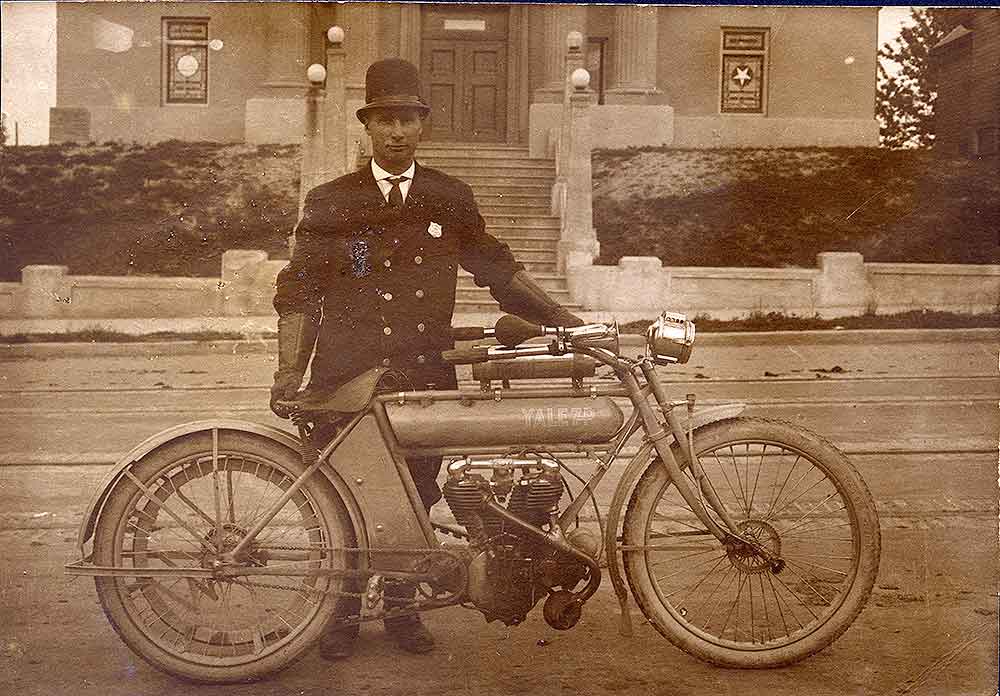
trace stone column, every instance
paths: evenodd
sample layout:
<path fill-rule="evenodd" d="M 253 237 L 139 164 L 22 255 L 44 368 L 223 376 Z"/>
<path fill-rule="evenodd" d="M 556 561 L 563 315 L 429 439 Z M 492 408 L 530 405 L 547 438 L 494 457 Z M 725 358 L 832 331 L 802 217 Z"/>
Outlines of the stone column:
<path fill-rule="evenodd" d="M 563 272 L 574 267 L 591 265 L 594 259 L 599 253 L 599 245 L 593 225 L 592 202 L 592 169 L 591 160 L 592 140 L 590 122 L 590 110 L 591 94 L 585 86 L 574 90 L 570 97 L 569 151 L 566 166 L 566 184 L 565 207 L 562 213 L 562 230 L 558 247 L 559 271 Z"/>
<path fill-rule="evenodd" d="M 348 114 L 346 108 L 346 81 L 345 66 L 346 52 L 342 44 L 331 44 L 326 51 L 326 62 L 327 72 L 325 96 L 323 105 L 324 117 L 323 140 L 323 159 L 320 177 L 321 181 L 328 181 L 338 177 L 353 169 L 352 162 L 347 161 L 353 150 L 348 148 L 347 127 L 350 122 L 356 122 L 353 113 Z"/>
<path fill-rule="evenodd" d="M 350 42 L 351 50 L 346 54 L 345 65 L 345 91 L 347 130 L 347 145 L 349 153 L 347 165 L 349 170 L 353 170 L 359 148 L 366 154 L 371 152 L 369 139 L 361 123 L 356 119 L 355 112 L 365 104 L 365 75 L 368 67 L 377 60 L 383 57 L 379 28 L 379 19 L 383 9 L 393 9 L 386 4 L 386 8 L 379 7 L 383 3 L 367 2 L 347 2 L 338 5 L 338 22 L 343 28 Z"/>
<path fill-rule="evenodd" d="M 609 86 L 605 93 L 605 102 L 609 104 L 653 104 L 663 97 L 656 89 L 656 72 L 658 52 L 658 11 L 656 7 L 625 5 L 615 6 L 615 25 L 611 45 L 611 72 Z"/>
<path fill-rule="evenodd" d="M 566 75 L 564 68 L 564 59 L 566 48 L 566 36 L 571 31 L 578 31 L 586 36 L 586 6 L 574 5 L 549 5 L 537 8 L 537 14 L 540 14 L 543 28 L 543 44 L 542 86 L 534 91 L 532 102 L 562 103 Z"/>
<path fill-rule="evenodd" d="M 265 19 L 267 70 L 265 79 L 260 85 L 257 95 L 247 100 L 245 120 L 245 137 L 248 143 L 299 143 L 301 139 L 304 122 L 304 105 L 302 97 L 308 85 L 304 77 L 307 64 L 310 25 L 308 4 L 291 2 L 269 2 L 261 4 Z"/>

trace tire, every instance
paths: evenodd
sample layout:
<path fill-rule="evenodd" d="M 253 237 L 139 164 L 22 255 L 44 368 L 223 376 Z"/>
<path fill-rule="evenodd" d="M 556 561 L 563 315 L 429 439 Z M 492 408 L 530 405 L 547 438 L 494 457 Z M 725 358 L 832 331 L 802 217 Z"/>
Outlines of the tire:
<path fill-rule="evenodd" d="M 127 645 L 154 667 L 181 678 L 204 683 L 250 682 L 287 667 L 316 641 L 344 598 L 336 593 L 349 589 L 347 579 L 329 576 L 246 575 L 227 579 L 168 577 L 95 577 L 97 593 L 108 620 Z M 166 443 L 130 468 L 149 495 L 128 478 L 122 478 L 110 493 L 95 527 L 93 559 L 96 565 L 147 568 L 211 568 L 217 540 L 215 514 L 222 515 L 222 546 L 229 550 L 305 469 L 298 454 L 267 438 L 238 431 L 218 430 L 218 475 L 213 474 L 213 432 L 194 433 Z M 286 565 L 299 568 L 351 568 L 357 564 L 347 552 L 307 550 L 303 547 L 354 547 L 356 537 L 345 506 L 323 474 L 316 471 L 259 534 L 244 562 L 250 566 Z"/>
<path fill-rule="evenodd" d="M 709 532 L 678 493 L 663 465 L 655 455 L 631 494 L 623 525 L 624 565 L 630 587 L 643 614 L 659 632 L 687 653 L 716 665 L 739 668 L 770 668 L 794 663 L 827 647 L 851 625 L 868 599 L 877 574 L 880 554 L 880 529 L 876 510 L 867 486 L 842 452 L 819 436 L 786 422 L 757 418 L 734 418 L 710 424 L 694 431 L 694 448 L 708 479 L 742 532 L 770 551 L 770 559 L 748 547 L 727 549 Z M 697 492 L 689 470 L 683 472 Z M 713 510 L 711 515 L 725 528 Z"/>

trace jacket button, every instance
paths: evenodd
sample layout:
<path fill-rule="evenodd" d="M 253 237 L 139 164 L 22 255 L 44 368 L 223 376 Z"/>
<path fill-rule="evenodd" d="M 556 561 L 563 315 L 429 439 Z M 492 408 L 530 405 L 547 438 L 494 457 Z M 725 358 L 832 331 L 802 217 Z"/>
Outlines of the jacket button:
<path fill-rule="evenodd" d="M 391 362 L 390 358 L 384 358 L 382 361 L 382 365 L 385 366 L 389 366 Z"/>
<path fill-rule="evenodd" d="M 423 364 L 427 361 L 426 360 L 425 356 L 421 354 L 416 357 L 416 362 L 419 364 Z"/>
<path fill-rule="evenodd" d="M 383 333 L 386 335 L 390 335 L 392 332 L 392 328 L 387 326 L 383 328 Z"/>
<path fill-rule="evenodd" d="M 418 298 L 423 298 L 424 296 L 424 291 L 421 289 L 419 289 L 415 291 L 415 296 Z"/>
<path fill-rule="evenodd" d="M 419 255 L 414 257 L 414 261 L 417 265 L 421 264 L 423 260 L 421 256 L 420 257 Z"/>
<path fill-rule="evenodd" d="M 387 268 L 391 267 L 391 262 L 389 259 L 385 259 L 387 260 L 384 260 L 383 265 Z"/>
<path fill-rule="evenodd" d="M 421 322 L 417 324 L 417 330 L 420 332 L 424 332 L 426 328 L 425 324 Z"/>
<path fill-rule="evenodd" d="M 391 301 L 393 297 L 391 293 L 387 292 L 383 294 L 383 298 L 387 301 Z"/>

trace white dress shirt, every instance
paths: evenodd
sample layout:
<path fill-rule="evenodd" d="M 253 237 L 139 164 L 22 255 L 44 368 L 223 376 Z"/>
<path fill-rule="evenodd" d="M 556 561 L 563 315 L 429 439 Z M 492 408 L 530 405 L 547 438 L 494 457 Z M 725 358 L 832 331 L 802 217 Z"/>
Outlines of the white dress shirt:
<path fill-rule="evenodd" d="M 386 171 L 377 164 L 373 158 L 371 161 L 371 170 L 382 194 L 383 198 L 387 201 L 392 185 L 387 179 L 402 176 L 408 178 L 404 181 L 400 182 L 399 186 L 404 203 L 412 183 L 415 172 L 415 162 L 411 164 L 409 168 L 401 174 L 397 175 Z"/>

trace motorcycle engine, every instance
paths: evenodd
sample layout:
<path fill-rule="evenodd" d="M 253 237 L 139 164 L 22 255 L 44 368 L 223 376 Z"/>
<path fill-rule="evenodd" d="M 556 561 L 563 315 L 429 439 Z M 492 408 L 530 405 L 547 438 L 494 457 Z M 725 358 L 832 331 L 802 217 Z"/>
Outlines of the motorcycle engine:
<path fill-rule="evenodd" d="M 448 479 L 443 488 L 443 494 L 457 522 L 466 528 L 474 556 L 469 567 L 467 596 L 489 621 L 499 620 L 508 625 L 520 623 L 538 600 L 557 587 L 570 590 L 587 574 L 586 565 L 515 527 L 511 527 L 484 507 L 485 501 L 493 501 L 505 507 L 508 512 L 542 530 L 550 525 L 564 491 L 560 464 L 552 459 L 539 458 L 465 459 L 454 462 L 448 468 Z M 592 555 L 598 544 L 590 531 L 577 528 L 564 538 L 574 546 Z"/>

